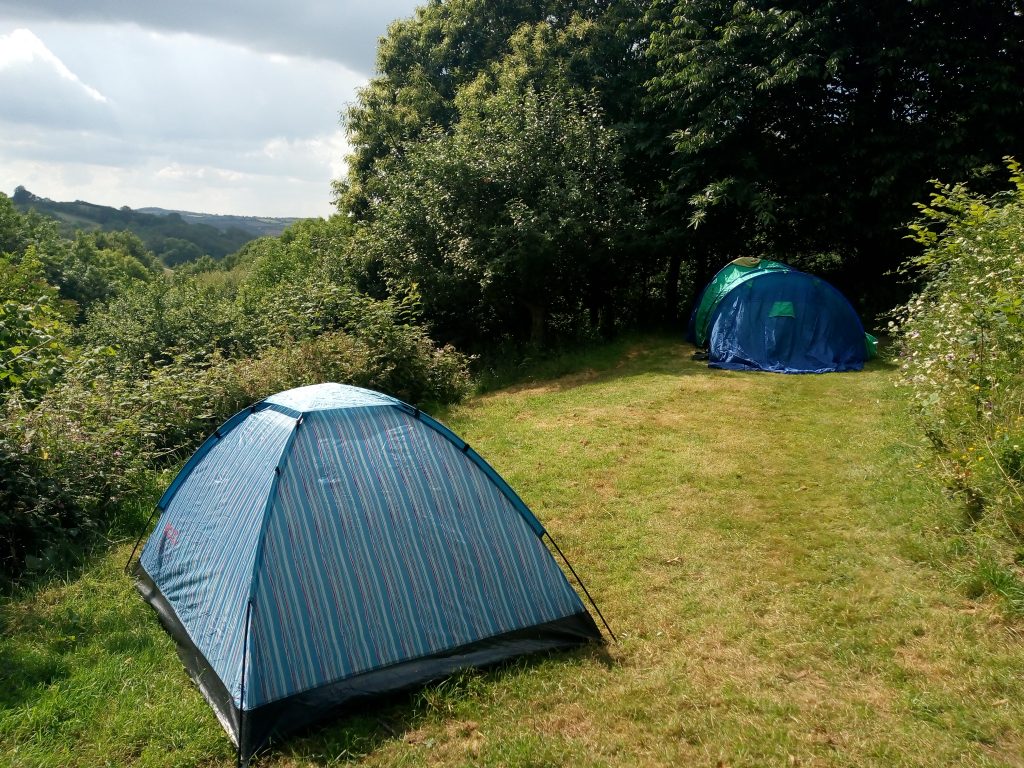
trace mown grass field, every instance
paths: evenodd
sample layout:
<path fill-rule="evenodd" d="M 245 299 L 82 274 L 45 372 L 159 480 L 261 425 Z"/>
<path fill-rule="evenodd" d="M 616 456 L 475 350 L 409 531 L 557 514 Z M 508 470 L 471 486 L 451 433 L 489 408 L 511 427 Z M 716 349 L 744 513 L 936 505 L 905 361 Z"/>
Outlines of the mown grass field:
<path fill-rule="evenodd" d="M 691 347 L 667 340 L 645 339 L 608 347 L 563 363 L 558 376 L 493 392 L 439 415 L 494 465 L 533 508 L 583 576 L 620 640 L 611 646 L 521 661 L 483 673 L 467 673 L 278 745 L 255 762 L 261 766 L 359 765 L 384 766 L 1024 766 L 1024 627 L 1004 618 L 996 605 L 969 599 L 956 567 L 957 507 L 944 499 L 921 462 L 890 367 L 876 362 L 863 374 L 796 376 L 718 372 L 690 360 Z M 124 544 L 62 581 L 37 586 L 0 603 L 0 766 L 231 766 L 234 749 L 178 661 L 171 642 L 121 572 L 131 546 Z"/>

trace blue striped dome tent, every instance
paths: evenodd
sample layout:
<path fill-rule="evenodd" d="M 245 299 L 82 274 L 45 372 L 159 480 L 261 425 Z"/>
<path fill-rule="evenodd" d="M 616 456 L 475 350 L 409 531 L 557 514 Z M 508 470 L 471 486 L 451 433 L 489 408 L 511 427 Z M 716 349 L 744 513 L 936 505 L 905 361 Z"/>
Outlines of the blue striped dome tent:
<path fill-rule="evenodd" d="M 238 748 L 239 763 L 244 763 L 273 737 L 320 720 L 333 709 L 359 699 L 414 686 L 464 668 L 490 664 L 525 653 L 571 647 L 602 639 L 597 626 L 543 542 L 545 528 L 501 477 L 463 440 L 418 409 L 378 392 L 336 384 L 320 384 L 279 393 L 233 416 L 192 455 L 156 506 L 161 515 L 134 568 L 137 586 L 177 643 L 184 664 Z"/>
<path fill-rule="evenodd" d="M 740 258 L 731 262 L 718 272 L 701 293 L 691 315 L 686 338 L 698 346 L 707 348 L 710 367 L 738 370 L 758 370 L 787 373 L 815 373 L 861 370 L 866 360 L 875 355 L 877 340 L 864 331 L 860 318 L 848 300 L 830 284 L 818 277 L 766 259 Z"/>

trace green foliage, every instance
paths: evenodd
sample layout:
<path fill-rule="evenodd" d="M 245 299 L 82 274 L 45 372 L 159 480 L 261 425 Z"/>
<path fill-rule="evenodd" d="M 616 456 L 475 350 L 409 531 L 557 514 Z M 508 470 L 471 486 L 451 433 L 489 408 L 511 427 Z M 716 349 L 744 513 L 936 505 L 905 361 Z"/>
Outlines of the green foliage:
<path fill-rule="evenodd" d="M 134 282 L 146 282 L 158 276 L 162 270 L 155 258 L 138 238 L 129 232 L 106 232 L 84 233 L 79 232 L 69 247 L 59 249 L 46 265 L 49 282 L 59 287 L 62 297 L 73 301 L 79 306 L 79 317 L 83 318 L 89 307 L 108 300 L 117 295 Z"/>
<path fill-rule="evenodd" d="M 14 262 L 5 254 L 0 279 L 0 393 L 8 397 L 0 427 L 0 540 L 0 572 L 16 573 L 26 564 L 51 568 L 80 543 L 108 531 L 122 506 L 151 491 L 154 472 L 176 465 L 228 416 L 276 391 L 302 385 L 334 380 L 383 390 L 411 402 L 453 402 L 469 391 L 468 359 L 450 347 L 437 347 L 417 322 L 417 298 L 376 300 L 360 292 L 347 279 L 342 258 L 349 225 L 338 220 L 300 222 L 279 239 L 265 238 L 250 245 L 229 272 L 212 267 L 170 275 L 148 270 L 130 234 L 112 244 L 105 235 L 82 235 L 62 253 L 75 257 L 62 264 L 74 274 L 76 265 L 88 263 L 90 275 L 111 264 L 108 299 L 90 298 L 87 322 L 73 334 L 65 315 L 73 313 L 45 278 L 46 271 L 31 246 Z"/>
<path fill-rule="evenodd" d="M 1024 16 L 1017 0 L 955 2 L 951 0 L 872 4 L 848 0 L 764 3 L 727 0 L 661 0 L 652 4 L 646 18 L 652 27 L 647 52 L 657 70 L 647 85 L 648 105 L 671 138 L 673 152 L 666 191 L 674 207 L 718 253 L 786 257 L 787 252 L 835 252 L 844 256 L 846 280 L 878 292 L 878 277 L 902 260 L 898 233 L 931 177 L 959 178 L 992 163 L 1020 142 L 1024 108 L 1017 94 L 1024 69 Z"/>
<path fill-rule="evenodd" d="M 19 255 L 25 253 L 31 245 L 38 252 L 47 252 L 62 245 L 55 223 L 34 212 L 22 214 L 5 194 L 0 193 L 0 253 Z"/>
<path fill-rule="evenodd" d="M 56 288 L 61 298 L 74 302 L 77 307 L 76 320 L 81 320 L 90 307 L 110 299 L 134 282 L 151 280 L 163 270 L 160 264 L 139 238 L 129 232 L 76 232 L 72 241 L 64 239 L 59 233 L 55 222 L 32 211 L 21 214 L 8 197 L 0 194 L 0 254 L 6 254 L 9 261 L 16 265 L 25 259 L 42 266 L 42 273 L 35 278 Z"/>
<path fill-rule="evenodd" d="M 191 277 L 170 278 L 161 276 L 147 283 L 137 283 L 128 287 L 108 303 L 90 312 L 79 335 L 87 346 L 108 346 L 118 350 L 118 358 L 138 374 L 144 374 L 150 367 L 168 362 L 177 352 L 186 350 L 201 357 L 215 349 L 230 351 L 237 349 L 240 343 L 234 328 L 238 316 L 229 297 L 220 288 Z"/>
<path fill-rule="evenodd" d="M 519 81 L 514 71 L 494 82 L 484 77 L 463 89 L 456 100 L 460 117 L 451 134 L 436 130 L 402 157 L 378 166 L 374 186 L 382 192 L 370 205 L 367 223 L 358 230 L 353 249 L 383 276 L 392 295 L 420 293 L 425 317 L 439 336 L 474 345 L 499 336 L 540 342 L 554 312 L 578 318 L 587 310 L 613 327 L 612 285 L 632 280 L 627 265 L 616 263 L 616 243 L 636 226 L 640 210 L 623 180 L 618 135 L 604 123 L 602 110 L 593 95 Z"/>
<path fill-rule="evenodd" d="M 924 250 L 908 264 L 907 271 L 926 282 L 922 290 L 897 312 L 905 383 L 909 388 L 922 428 L 929 437 L 946 478 L 965 496 L 976 530 L 1016 542 L 1024 533 L 1024 380 L 1019 363 L 1024 356 L 1024 177 L 1019 164 L 1011 160 L 1009 164 L 1014 191 L 986 197 L 972 192 L 963 184 L 939 185 L 929 204 L 919 206 L 922 215 L 912 227 L 913 238 Z"/>
<path fill-rule="evenodd" d="M 58 559 L 63 543 L 80 535 L 79 521 L 74 520 L 75 505 L 63 487 L 46 471 L 45 462 L 49 457 L 31 452 L 25 445 L 19 423 L 6 419 L 0 422 L 0 534 L 0 574 L 16 572 L 27 563 L 31 566 Z"/>
<path fill-rule="evenodd" d="M 67 343 L 71 330 L 66 317 L 67 311 L 60 301 L 56 290 L 45 282 L 42 262 L 35 256 L 35 245 L 29 245 L 23 255 L 16 260 L 11 254 L 0 253 L 0 403 L 10 390 L 29 396 L 38 395 L 59 377 L 67 360 L 68 350 Z"/>
<path fill-rule="evenodd" d="M 411 282 L 419 285 L 432 331 L 444 340 L 481 347 L 529 338 L 589 335 L 652 316 L 652 297 L 663 292 L 665 244 L 653 235 L 666 229 L 657 215 L 645 227 L 636 207 L 660 183 L 649 156 L 653 133 L 638 107 L 649 64 L 642 54 L 644 3 L 565 0 L 541 2 L 463 0 L 427 3 L 413 18 L 393 23 L 378 50 L 378 74 L 345 114 L 353 154 L 348 159 L 349 175 L 335 187 L 339 208 L 362 224 L 382 223 L 352 262 L 365 269 L 362 285 L 378 295 L 403 295 Z M 557 147 L 557 140 L 526 128 L 538 100 L 554 112 L 543 117 L 549 129 L 566 120 L 566 107 L 575 105 L 596 130 L 590 139 L 599 152 L 611 133 L 613 146 L 601 164 L 587 168 L 595 183 L 581 195 L 582 209 L 577 213 L 573 178 L 566 177 L 560 194 L 558 172 L 582 168 L 577 146 Z M 403 276 L 396 276 L 405 240 L 389 236 L 383 218 L 415 232 L 418 259 Z M 493 287 L 498 276 L 522 283 L 555 273 L 556 281 L 525 308 L 520 286 Z M 529 194 L 543 172 L 551 173 L 543 201 L 557 205 L 566 222 L 543 221 L 547 214 Z M 593 215 L 595 206 L 604 208 L 588 243 L 553 242 Z M 488 266 L 499 260 L 481 255 L 482 250 L 497 251 L 512 240 L 516 252 L 496 273 Z M 543 243 L 537 278 L 525 273 L 533 262 L 520 254 L 532 241 Z M 450 200 L 415 200 L 417 183 L 429 192 L 444 184 L 452 192 Z M 601 231 L 613 218 L 622 223 L 613 242 Z M 429 155 L 456 150 L 459 144 L 462 156 L 449 162 Z M 383 276 L 379 250 L 392 262 Z M 455 274 L 455 280 L 431 280 L 423 271 L 436 276 Z M 449 186 L 466 182 L 477 186 L 464 192 Z M 550 295 L 561 287 L 568 292 L 553 302 Z M 608 210 L 613 197 L 618 197 L 619 209 Z M 513 200 L 520 200 L 527 208 L 515 210 Z M 468 241 L 476 253 L 463 256 Z M 460 274 L 462 261 L 475 265 Z M 552 260 L 552 247 L 564 252 Z M 494 167 L 512 160 L 512 168 Z"/>
<path fill-rule="evenodd" d="M 386 316 L 368 317 L 366 330 L 357 338 L 337 330 L 278 348 L 269 348 L 256 357 L 229 359 L 217 354 L 201 361 L 181 355 L 137 378 L 134 369 L 109 371 L 90 361 L 73 369 L 35 404 L 12 400 L 0 425 L 0 465 L 5 469 L 0 487 L 0 531 L 5 547 L 0 553 L 0 572 L 17 573 L 27 556 L 56 565 L 68 539 L 107 530 L 118 507 L 151 487 L 152 471 L 175 466 L 200 444 L 202 439 L 233 413 L 280 390 L 326 381 L 337 381 L 383 390 L 413 402 L 450 402 L 464 396 L 470 387 L 465 358 L 449 348 L 437 349 L 416 326 L 396 325 Z"/>
<path fill-rule="evenodd" d="M 634 198 L 647 203 L 639 226 L 612 249 L 610 300 L 617 322 L 675 321 L 682 303 L 728 260 L 745 254 L 810 264 L 817 254 L 832 254 L 829 278 L 866 309 L 887 309 L 907 295 L 886 276 L 910 253 L 899 234 L 931 178 L 963 178 L 991 167 L 1021 142 L 1024 104 L 1017 96 L 1024 74 L 1024 18 L 1018 0 L 865 3 L 854 0 L 751 2 L 724 0 L 659 0 L 651 3 L 556 0 L 540 2 L 461 0 L 427 3 L 411 18 L 395 23 L 380 44 L 377 74 L 345 114 L 351 147 L 348 177 L 335 188 L 340 209 L 360 222 L 375 220 L 380 205 L 404 205 L 391 174 L 417 152 L 439 151 L 460 129 L 467 94 L 481 78 L 591 95 L 602 108 L 602 122 L 617 131 L 619 174 Z M 463 324 L 498 343 L 503 323 L 473 314 Z M 458 251 L 463 245 L 452 233 L 436 232 L 436 251 Z M 455 316 L 433 326 L 446 339 L 463 340 L 448 324 Z M 383 293 L 378 276 L 371 260 L 366 282 Z M 492 200 L 484 194 L 475 213 L 486 219 Z M 579 322 L 572 302 L 559 311 Z M 615 267 L 628 262 L 628 281 Z"/>

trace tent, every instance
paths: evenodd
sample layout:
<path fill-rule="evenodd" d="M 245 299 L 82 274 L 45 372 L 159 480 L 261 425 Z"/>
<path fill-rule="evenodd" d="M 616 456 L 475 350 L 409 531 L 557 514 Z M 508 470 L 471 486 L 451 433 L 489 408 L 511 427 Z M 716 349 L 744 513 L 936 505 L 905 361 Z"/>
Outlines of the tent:
<path fill-rule="evenodd" d="M 876 339 L 865 332 L 857 313 L 841 293 L 824 280 L 781 263 L 762 259 L 737 259 L 720 270 L 702 292 L 691 315 L 687 336 L 690 341 L 708 350 L 709 367 L 739 370 L 759 370 L 789 373 L 813 373 L 860 370 L 866 360 L 875 354 Z"/>
<path fill-rule="evenodd" d="M 178 645 L 182 661 L 237 746 L 241 764 L 272 737 L 315 722 L 340 705 L 416 685 L 468 667 L 491 664 L 520 654 L 574 646 L 601 639 L 595 623 L 543 542 L 545 528 L 501 477 L 464 441 L 421 411 L 386 395 L 340 384 L 322 384 L 281 392 L 235 415 L 213 434 L 188 461 L 157 504 L 161 517 L 134 567 L 137 587 Z"/>

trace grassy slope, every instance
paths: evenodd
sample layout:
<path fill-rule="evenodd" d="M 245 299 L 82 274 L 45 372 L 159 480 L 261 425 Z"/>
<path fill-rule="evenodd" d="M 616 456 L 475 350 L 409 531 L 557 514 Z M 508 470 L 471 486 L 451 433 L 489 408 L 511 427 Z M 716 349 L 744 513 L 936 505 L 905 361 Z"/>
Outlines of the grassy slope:
<path fill-rule="evenodd" d="M 1024 766 L 1024 637 L 988 604 L 967 602 L 943 567 L 954 514 L 914 463 L 889 370 L 879 364 L 863 374 L 797 377 L 716 372 L 689 360 L 689 348 L 668 341 L 649 340 L 593 353 L 573 375 L 486 395 L 441 416 L 497 467 L 544 521 L 585 579 L 620 638 L 618 645 L 520 662 L 483 674 L 467 674 L 289 742 L 258 761 L 270 767 L 355 762 L 371 766 L 722 765 Z M 2 604 L 0 719 L 0 765 L 233 765 L 228 741 L 175 658 L 170 641 L 118 571 L 128 552 L 124 547 L 71 580 Z"/>

